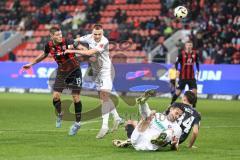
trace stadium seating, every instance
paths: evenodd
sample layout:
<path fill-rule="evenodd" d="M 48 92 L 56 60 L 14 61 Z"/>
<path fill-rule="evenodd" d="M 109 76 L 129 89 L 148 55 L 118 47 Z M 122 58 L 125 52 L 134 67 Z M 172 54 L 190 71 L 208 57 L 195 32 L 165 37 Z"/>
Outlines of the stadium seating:
<path fill-rule="evenodd" d="M 100 17 L 99 21 L 103 26 L 106 31 L 106 34 L 113 30 L 119 30 L 120 34 L 124 34 L 119 29 L 124 23 L 124 27 L 128 30 L 125 34 L 127 34 L 128 38 L 123 40 L 131 41 L 131 47 L 124 48 L 124 52 L 123 54 L 127 56 L 127 62 L 145 62 L 147 55 L 146 49 L 147 43 L 147 38 L 150 37 L 154 43 L 150 48 L 156 45 L 158 41 L 163 41 L 167 37 L 177 30 L 183 28 L 194 29 L 194 27 L 199 26 L 198 22 L 190 15 L 188 23 L 170 19 L 173 18 L 170 8 L 166 13 L 166 8 L 164 1 L 156 0 L 142 0 L 133 4 L 128 4 L 128 0 L 114 0 L 113 3 L 106 4 L 100 7 L 99 13 Z M 48 38 L 49 33 L 48 29 L 52 24 L 51 19 L 46 22 L 41 22 L 33 16 L 30 23 L 31 25 L 29 30 L 33 31 L 31 35 L 18 47 L 14 51 L 17 57 L 17 61 L 29 60 L 37 56 L 42 50 Z M 91 5 L 83 4 L 83 0 L 78 0 L 76 5 L 70 4 L 58 4 L 58 11 L 61 13 L 67 12 L 68 16 L 75 16 L 77 10 L 87 14 L 92 13 L 91 8 L 97 0 L 89 0 L 87 3 Z M 39 7 L 34 5 L 31 0 L 20 0 L 20 11 L 26 12 L 25 16 L 31 14 L 36 16 L 39 11 L 41 11 L 45 14 L 51 16 L 52 12 L 50 3 L 42 2 L 43 4 Z M 225 44 L 220 46 L 220 50 L 226 55 L 226 43 L 232 43 L 235 49 L 235 53 L 239 53 L 239 38 L 237 38 L 235 25 L 226 25 L 221 31 L 231 28 L 235 35 L 234 34 L 235 42 L 224 42 L 227 40 L 219 39 Z M 0 2 L 1 3 L 0 12 L 0 17 L 6 16 L 6 12 L 10 13 L 16 9 L 16 5 L 14 0 L 5 0 Z M 17 25 L 23 17 L 18 17 L 14 23 L 17 23 L 12 26 L 10 18 L 6 22 L 6 18 L 0 21 L 0 31 L 14 30 L 18 30 Z M 215 46 L 214 40 L 209 37 L 207 43 L 213 45 L 209 45 L 206 51 L 209 55 L 202 60 L 203 63 L 211 64 L 216 62 L 210 46 Z M 80 35 L 85 34 L 84 30 L 88 33 L 94 23 L 88 23 L 88 17 L 85 23 L 82 24 L 77 31 L 73 31 L 73 37 L 76 37 L 75 33 L 82 31 Z M 199 6 L 203 8 L 206 5 L 210 6 L 209 14 L 214 14 L 214 7 L 216 6 L 224 8 L 226 4 L 222 3 L 216 4 L 218 3 L 202 2 L 202 0 Z M 110 43 L 110 49 L 111 57 L 116 56 L 116 54 L 122 54 L 121 41 L 117 41 L 113 48 Z M 116 11 L 119 9 L 126 12 L 126 21 L 119 24 L 115 19 Z M 200 35 L 209 34 L 221 36 L 217 30 L 213 30 L 211 26 L 207 26 L 207 28 L 201 32 L 199 31 Z M 196 12 L 196 2 L 189 3 L 186 4 L 187 8 L 191 8 L 193 13 Z M 237 24 L 238 18 L 232 14 L 227 16 L 234 21 L 232 23 Z M 192 39 L 199 44 L 203 43 L 203 38 L 200 43 L 195 34 L 191 36 Z M 169 34 L 165 34 L 166 26 L 170 26 L 173 31 Z M 64 31 L 65 35 L 71 31 L 71 26 L 67 26 Z M 200 14 L 207 21 L 209 21 L 209 17 L 203 13 Z M 156 18 L 157 17 L 160 24 L 155 25 Z M 198 48 L 201 54 L 202 48 L 201 44 Z M 20 30 L 24 35 L 26 30 Z M 232 2 L 228 3 L 233 6 Z M 140 40 L 135 37 L 139 36 Z M 50 59 L 45 60 L 50 62 Z M 229 63 L 229 61 L 224 63 Z"/>

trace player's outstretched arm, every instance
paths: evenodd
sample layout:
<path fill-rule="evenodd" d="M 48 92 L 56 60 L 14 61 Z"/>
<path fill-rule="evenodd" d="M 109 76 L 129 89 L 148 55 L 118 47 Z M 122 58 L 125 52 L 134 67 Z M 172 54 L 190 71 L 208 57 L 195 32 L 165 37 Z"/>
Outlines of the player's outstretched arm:
<path fill-rule="evenodd" d="M 68 47 L 68 49 L 73 50 L 77 49 L 80 50 L 88 50 L 88 48 L 84 45 L 82 44 L 78 41 L 74 41 L 73 44 L 69 44 Z"/>
<path fill-rule="evenodd" d="M 81 50 L 67 49 L 67 51 L 66 49 L 64 53 L 66 54 L 67 53 L 73 53 L 82 55 L 86 55 L 89 56 L 97 53 L 99 51 L 95 49 L 85 50 Z"/>
<path fill-rule="evenodd" d="M 196 140 L 199 133 L 199 125 L 195 124 L 193 127 L 193 131 L 191 137 L 188 147 L 191 148 L 192 148 Z"/>
<path fill-rule="evenodd" d="M 47 54 L 43 53 L 41 54 L 37 57 L 31 62 L 23 66 L 22 68 L 26 70 L 30 68 L 34 65 L 40 62 L 46 58 L 47 56 Z"/>

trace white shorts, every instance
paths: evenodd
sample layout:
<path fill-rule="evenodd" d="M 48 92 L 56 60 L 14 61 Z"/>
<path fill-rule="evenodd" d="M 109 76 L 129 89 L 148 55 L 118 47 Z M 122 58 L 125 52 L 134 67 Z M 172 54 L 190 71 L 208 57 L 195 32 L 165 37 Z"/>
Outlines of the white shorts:
<path fill-rule="evenodd" d="M 136 127 L 133 132 L 131 136 L 131 142 L 134 148 L 139 151 L 153 151 L 158 149 L 158 146 L 155 145 L 151 143 L 151 139 L 153 138 L 152 134 L 147 128 L 147 130 L 143 132 L 139 132 L 138 129 L 138 127 Z"/>
<path fill-rule="evenodd" d="M 110 74 L 109 76 L 105 75 L 103 75 L 105 76 L 98 76 L 95 78 L 96 88 L 98 91 L 105 90 L 110 92 L 112 89 L 113 85 L 113 81 Z"/>

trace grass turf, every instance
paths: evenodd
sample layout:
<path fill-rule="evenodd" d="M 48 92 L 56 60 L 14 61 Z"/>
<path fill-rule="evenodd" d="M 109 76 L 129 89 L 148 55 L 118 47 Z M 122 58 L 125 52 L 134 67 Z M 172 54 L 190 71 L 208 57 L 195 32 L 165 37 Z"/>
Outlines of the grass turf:
<path fill-rule="evenodd" d="M 68 131 L 72 122 L 66 121 L 63 122 L 63 127 L 59 129 L 55 129 L 55 118 L 51 95 L 45 94 L 20 94 L 0 93 L 0 160 L 76 160 L 101 160 L 99 159 L 109 160 L 118 159 L 116 160 L 137 159 L 142 160 L 171 159 L 183 160 L 190 159 L 197 159 L 201 160 L 205 159 L 216 160 L 224 159 L 225 160 L 240 159 L 240 151 L 239 147 L 240 141 L 240 115 L 240 101 L 199 100 L 197 108 L 202 116 L 200 134 L 196 142 L 197 149 L 188 149 L 186 146 L 187 143 L 181 144 L 179 152 L 169 151 L 168 149 L 158 152 L 138 152 L 131 148 L 117 148 L 113 147 L 111 141 L 114 139 L 125 139 L 125 134 L 123 126 L 116 132 L 107 135 L 105 139 L 97 140 L 95 137 L 101 125 L 101 119 L 97 118 L 88 121 L 83 124 L 81 129 L 76 136 L 72 137 L 68 136 Z M 137 107 L 129 106 L 121 100 L 118 109 L 121 115 L 126 118 L 133 117 L 137 117 Z M 164 99 L 154 98 L 149 100 L 150 106 L 159 111 L 163 111 L 169 103 L 170 99 Z M 99 101 L 95 99 L 87 97 L 82 97 L 83 107 L 84 112 L 91 110 L 97 105 Z M 64 96 L 63 99 L 72 99 L 68 96 Z"/>

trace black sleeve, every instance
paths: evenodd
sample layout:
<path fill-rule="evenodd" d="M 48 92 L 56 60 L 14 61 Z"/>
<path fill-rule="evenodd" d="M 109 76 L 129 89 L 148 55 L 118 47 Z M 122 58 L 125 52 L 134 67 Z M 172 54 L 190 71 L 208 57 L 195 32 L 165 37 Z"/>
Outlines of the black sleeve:
<path fill-rule="evenodd" d="M 199 56 L 200 55 L 196 54 L 196 66 L 198 73 L 200 69 L 199 64 Z"/>
<path fill-rule="evenodd" d="M 44 50 L 45 57 L 46 56 L 48 56 L 50 51 L 49 45 L 47 44 L 46 43 Z"/>
<path fill-rule="evenodd" d="M 84 47 L 89 48 L 89 44 L 87 43 L 80 42 L 76 41 L 73 42 L 73 47 L 76 48 L 77 48 L 79 44 L 83 45 Z"/>
<path fill-rule="evenodd" d="M 78 41 L 74 41 L 73 46 L 75 49 L 78 47 L 79 43 Z"/>
<path fill-rule="evenodd" d="M 195 117 L 193 124 L 195 125 L 199 125 L 200 121 L 201 121 L 201 117 L 199 113 L 197 113 L 193 116 Z"/>
<path fill-rule="evenodd" d="M 176 57 L 175 67 L 177 71 L 178 69 L 178 64 L 181 63 L 182 59 L 182 55 L 181 52 L 179 52 L 177 58 Z"/>
<path fill-rule="evenodd" d="M 73 45 L 74 47 L 74 40 L 72 39 L 66 39 L 66 47 L 68 50 L 68 45 Z"/>

